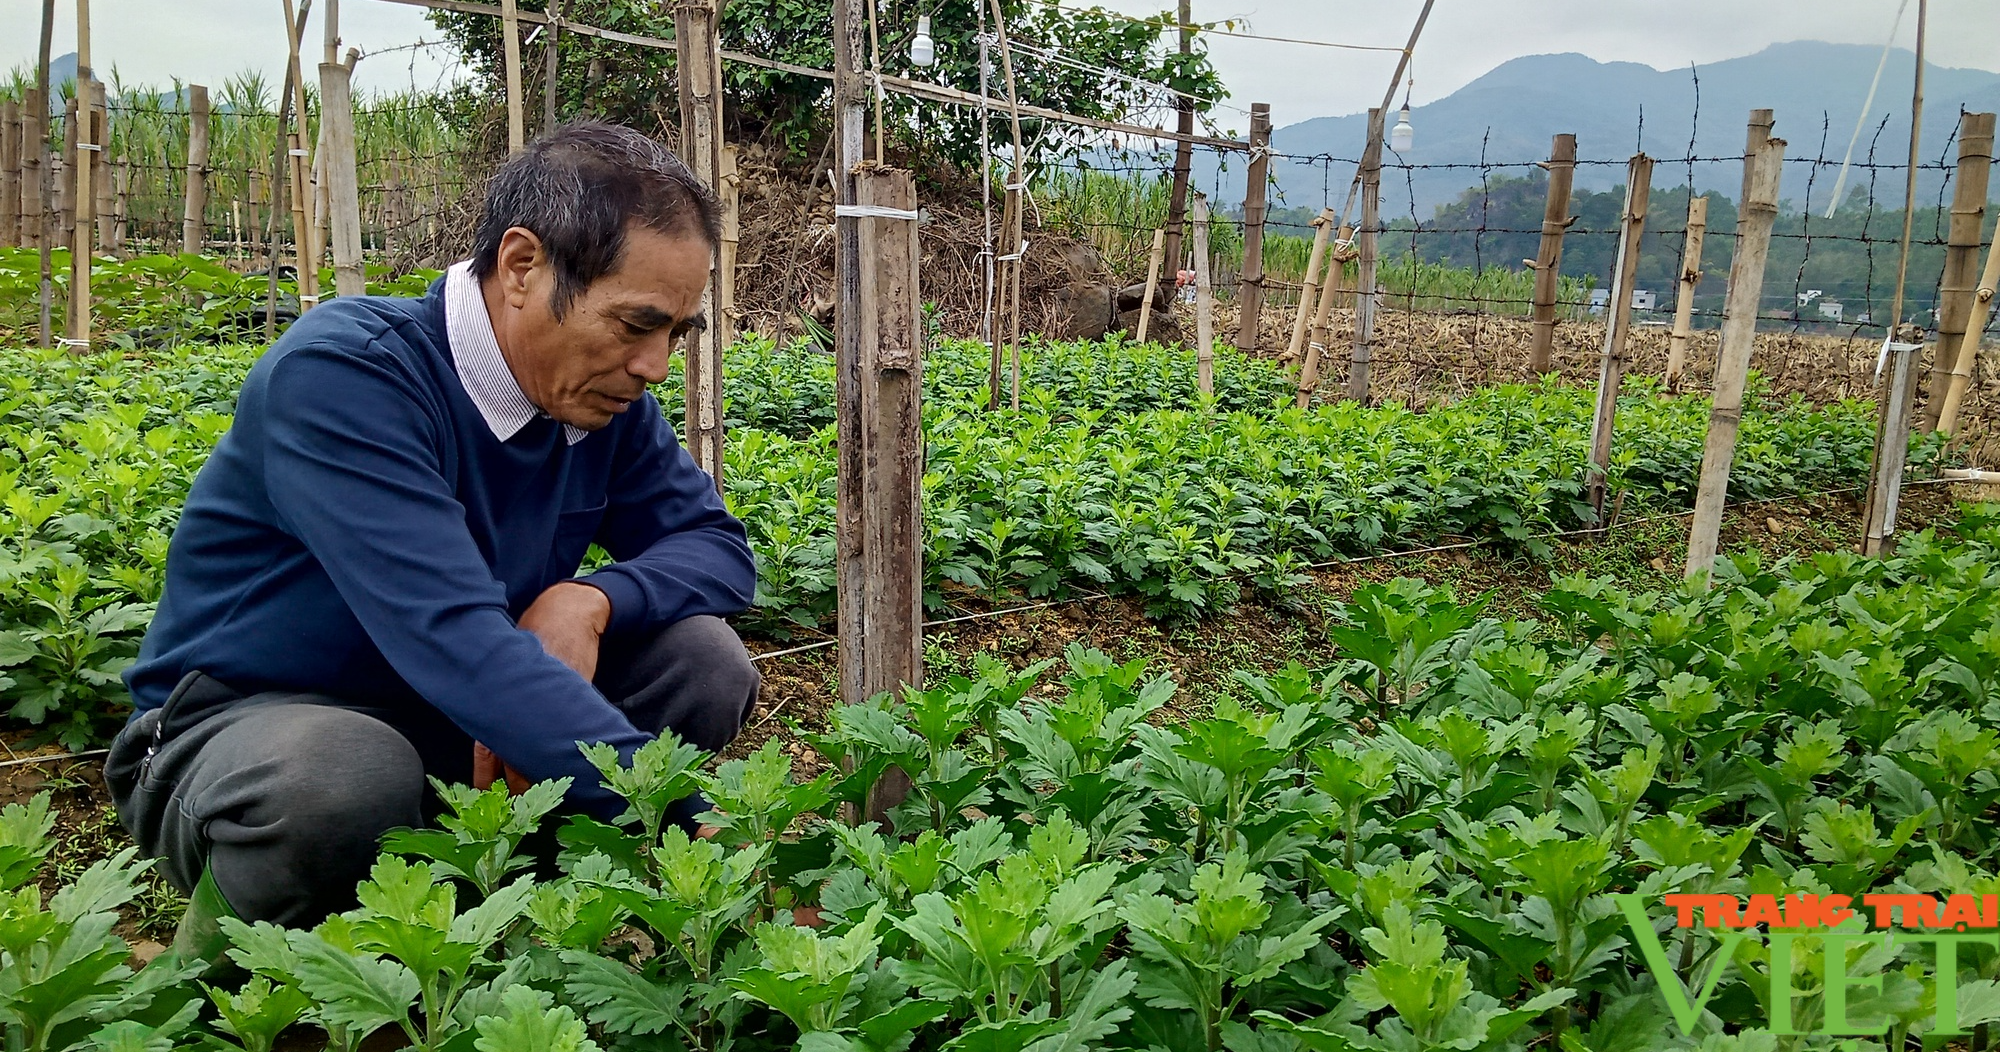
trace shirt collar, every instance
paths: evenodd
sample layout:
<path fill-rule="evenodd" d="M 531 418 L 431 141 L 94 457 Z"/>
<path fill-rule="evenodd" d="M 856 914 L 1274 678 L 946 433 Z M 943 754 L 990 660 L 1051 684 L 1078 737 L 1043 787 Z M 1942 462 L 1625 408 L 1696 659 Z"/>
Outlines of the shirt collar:
<path fill-rule="evenodd" d="M 466 392 L 497 439 L 505 443 L 538 416 L 546 416 L 526 396 L 504 359 L 469 260 L 450 266 L 445 279 L 446 334 L 457 374 Z M 563 425 L 568 444 L 574 445 L 590 432 L 567 424 Z"/>

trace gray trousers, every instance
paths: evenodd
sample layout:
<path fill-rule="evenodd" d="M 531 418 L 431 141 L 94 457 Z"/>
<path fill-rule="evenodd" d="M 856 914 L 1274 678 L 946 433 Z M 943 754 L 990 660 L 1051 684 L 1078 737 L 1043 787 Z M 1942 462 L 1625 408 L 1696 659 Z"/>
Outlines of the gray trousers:
<path fill-rule="evenodd" d="M 438 807 L 425 776 L 452 782 L 470 781 L 472 742 L 465 734 L 428 707 L 371 708 L 366 702 L 307 693 L 275 692 L 244 696 L 197 672 L 188 674 L 167 704 L 138 716 L 115 737 L 106 764 L 106 777 L 122 822 L 147 855 L 159 857 L 169 882 L 189 892 L 207 867 L 238 917 L 306 926 L 354 904 L 354 889 L 377 858 L 380 835 L 397 826 L 417 826 Z M 736 738 L 754 703 L 760 679 L 736 633 L 719 617 L 690 617 L 649 636 L 605 640 L 595 683 L 639 728 L 656 734 L 665 728 L 712 753 Z M 190 724 L 173 711 L 203 713 Z M 171 733 L 154 742 L 164 720 Z"/>

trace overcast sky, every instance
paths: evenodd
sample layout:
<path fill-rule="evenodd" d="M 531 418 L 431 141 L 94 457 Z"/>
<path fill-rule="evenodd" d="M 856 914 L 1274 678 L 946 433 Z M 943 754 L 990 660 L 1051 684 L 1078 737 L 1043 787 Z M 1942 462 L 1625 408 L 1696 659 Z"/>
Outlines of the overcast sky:
<path fill-rule="evenodd" d="M 1808 39 L 1879 46 L 1887 38 L 1898 0 L 1439 0 L 1415 53 L 1415 102 L 1439 99 L 1511 57 L 1573 50 L 1603 61 L 1633 61 L 1664 69 L 1751 54 L 1774 42 Z M 217 86 L 230 74 L 258 66 L 276 79 L 283 70 L 284 38 L 279 0 L 92 0 L 94 60 L 100 70 L 116 69 L 127 83 L 164 85 L 174 78 Z M 1212 52 L 1237 104 L 1270 101 L 1279 126 L 1314 117 L 1357 112 L 1380 101 L 1396 55 L 1213 37 Z M 1400 48 L 1423 0 L 1192 0 L 1197 21 L 1238 20 L 1238 31 Z M 341 6 L 345 42 L 377 54 L 362 63 L 356 79 L 364 89 L 428 87 L 455 75 L 448 51 L 440 48 L 384 51 L 439 37 L 419 9 L 377 0 L 347 0 Z M 1931 0 L 1928 51 L 1933 64 L 2000 71 L 2000 0 Z M 34 61 L 41 4 L 32 0 L 0 0 L 0 68 Z M 74 2 L 57 0 L 56 54 L 74 49 Z M 1128 14 L 1155 14 L 1171 0 L 1098 0 Z M 915 11 L 925 0 L 882 0 L 885 20 Z M 1905 47 L 1913 43 L 1916 2 L 1911 2 L 1895 39 Z M 306 37 L 314 55 L 321 35 L 316 18 Z M 1221 121 L 1241 128 L 1245 121 L 1237 114 Z"/>

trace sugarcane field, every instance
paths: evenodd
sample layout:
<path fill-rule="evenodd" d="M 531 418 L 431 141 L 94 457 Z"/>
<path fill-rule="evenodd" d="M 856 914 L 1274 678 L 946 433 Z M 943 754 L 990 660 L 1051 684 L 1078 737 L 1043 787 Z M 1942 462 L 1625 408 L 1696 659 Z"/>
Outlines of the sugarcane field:
<path fill-rule="evenodd" d="M 6 0 L 0 16 L 0 1052 L 1990 1052 L 2000 1048 L 2000 222 L 2000 22 L 1991 0 L 1625 4 L 1476 0 Z"/>

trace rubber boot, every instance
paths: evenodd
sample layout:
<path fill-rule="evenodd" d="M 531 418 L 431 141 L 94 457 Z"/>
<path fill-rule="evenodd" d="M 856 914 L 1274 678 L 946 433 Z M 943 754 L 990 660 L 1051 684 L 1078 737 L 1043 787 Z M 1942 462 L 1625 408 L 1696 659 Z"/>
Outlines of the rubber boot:
<path fill-rule="evenodd" d="M 224 917 L 235 919 L 237 915 L 220 890 L 210 868 L 205 868 L 190 896 L 187 908 L 175 934 L 169 953 L 182 962 L 205 962 L 207 966 L 204 976 L 212 978 L 232 972 L 236 965 L 225 956 L 230 944 L 219 923 Z"/>

